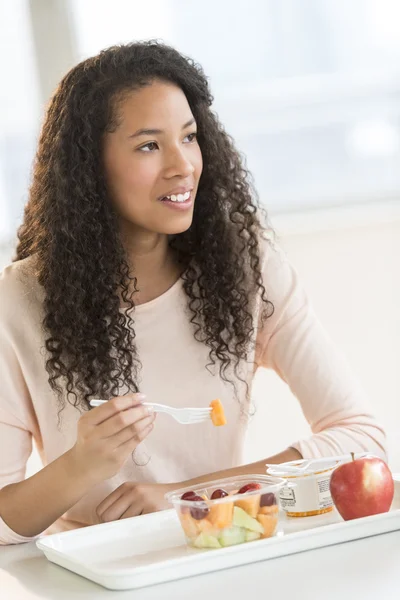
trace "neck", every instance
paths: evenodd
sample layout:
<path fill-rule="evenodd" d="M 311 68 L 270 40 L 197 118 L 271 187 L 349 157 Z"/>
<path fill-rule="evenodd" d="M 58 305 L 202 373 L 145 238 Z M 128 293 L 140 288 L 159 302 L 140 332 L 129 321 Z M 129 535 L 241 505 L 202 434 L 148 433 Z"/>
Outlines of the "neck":
<path fill-rule="evenodd" d="M 173 253 L 169 247 L 167 235 L 148 232 L 135 232 L 134 235 L 123 234 L 123 242 L 131 271 L 137 280 L 137 290 L 132 297 L 136 305 L 151 301 L 165 292 L 175 283 L 179 276 L 180 272 Z"/>

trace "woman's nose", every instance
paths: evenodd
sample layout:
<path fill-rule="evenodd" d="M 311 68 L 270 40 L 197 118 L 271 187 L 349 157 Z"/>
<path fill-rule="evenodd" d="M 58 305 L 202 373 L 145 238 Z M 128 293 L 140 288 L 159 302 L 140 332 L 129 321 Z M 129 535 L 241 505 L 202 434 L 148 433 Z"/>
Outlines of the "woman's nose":
<path fill-rule="evenodd" d="M 183 178 L 192 175 L 195 169 L 194 166 L 187 155 L 181 150 L 177 150 L 170 154 L 167 165 L 165 174 L 167 178 L 172 177 L 179 176 Z"/>

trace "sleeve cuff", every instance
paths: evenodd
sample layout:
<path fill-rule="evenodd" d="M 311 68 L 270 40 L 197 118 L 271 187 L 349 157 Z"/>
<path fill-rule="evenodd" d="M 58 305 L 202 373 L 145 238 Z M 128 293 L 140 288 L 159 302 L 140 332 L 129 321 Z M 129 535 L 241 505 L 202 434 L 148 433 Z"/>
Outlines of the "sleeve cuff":
<path fill-rule="evenodd" d="M 41 534 L 31 537 L 25 537 L 18 534 L 9 527 L 0 516 L 0 545 L 18 544 L 23 543 L 29 542 L 35 540 L 39 538 Z"/>
<path fill-rule="evenodd" d="M 344 431 L 335 435 L 331 432 L 327 431 L 314 435 L 307 439 L 303 439 L 289 445 L 300 452 L 304 459 L 310 459 L 349 454 L 352 452 L 367 452 L 373 454 L 378 457 L 387 462 L 387 455 L 385 447 L 377 441 L 373 442 L 361 434 L 357 435 L 353 434 L 349 442 L 349 435 Z"/>

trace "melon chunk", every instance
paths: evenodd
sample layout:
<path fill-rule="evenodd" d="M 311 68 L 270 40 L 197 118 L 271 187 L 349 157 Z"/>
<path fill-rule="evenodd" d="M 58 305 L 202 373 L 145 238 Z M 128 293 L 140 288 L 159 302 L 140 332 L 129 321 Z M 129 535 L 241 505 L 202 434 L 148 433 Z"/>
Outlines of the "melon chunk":
<path fill-rule="evenodd" d="M 259 514 L 270 515 L 277 515 L 279 511 L 279 509 L 277 505 L 274 505 L 270 506 L 266 506 L 260 507 L 259 511 Z"/>
<path fill-rule="evenodd" d="M 250 517 L 255 518 L 259 512 L 260 504 L 260 495 L 258 494 L 256 495 L 248 496 L 241 499 L 235 501 L 235 506 L 239 507 L 245 511 Z"/>
<path fill-rule="evenodd" d="M 227 502 L 225 503 L 217 504 L 210 506 L 210 512 L 208 516 L 208 520 L 217 528 L 222 529 L 231 527 L 232 523 L 233 515 L 233 511 L 234 507 L 233 502 Z"/>
<path fill-rule="evenodd" d="M 239 507 L 235 506 L 234 511 L 233 524 L 237 527 L 241 527 L 251 531 L 255 531 L 263 535 L 264 531 L 263 525 L 257 519 L 253 518 L 247 514 L 244 510 Z"/>
<path fill-rule="evenodd" d="M 215 426 L 222 426 L 227 423 L 222 403 L 219 399 L 215 399 L 210 403 L 211 411 L 211 420 Z"/>
<path fill-rule="evenodd" d="M 201 530 L 198 525 L 199 521 L 194 520 L 189 513 L 180 513 L 179 517 L 183 529 L 186 536 L 190 538 L 198 536 Z"/>
<path fill-rule="evenodd" d="M 200 532 L 204 533 L 211 536 L 215 536 L 217 537 L 219 532 L 219 528 L 217 527 L 212 523 L 210 522 L 209 517 L 201 520 L 197 521 L 197 526 Z"/>
<path fill-rule="evenodd" d="M 275 532 L 277 526 L 278 520 L 277 516 L 260 514 L 257 517 L 258 522 L 262 525 L 263 529 L 262 538 L 268 538 L 273 536 Z"/>
<path fill-rule="evenodd" d="M 247 542 L 254 541 L 258 539 L 260 539 L 261 535 L 259 532 L 251 531 L 250 530 L 246 530 L 245 537 L 245 541 Z"/>
<path fill-rule="evenodd" d="M 195 539 L 194 544 L 195 548 L 221 548 L 221 545 L 216 537 L 202 533 Z"/>
<path fill-rule="evenodd" d="M 245 529 L 238 527 L 233 527 L 224 530 L 221 534 L 219 538 L 219 543 L 220 541 L 221 546 L 226 547 L 243 543 L 246 538 L 245 533 Z"/>

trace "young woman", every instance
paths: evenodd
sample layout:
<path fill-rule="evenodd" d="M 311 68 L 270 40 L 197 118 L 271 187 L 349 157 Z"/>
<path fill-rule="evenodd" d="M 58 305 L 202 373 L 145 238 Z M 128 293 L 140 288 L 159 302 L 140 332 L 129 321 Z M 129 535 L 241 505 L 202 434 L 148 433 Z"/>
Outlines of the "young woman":
<path fill-rule="evenodd" d="M 61 82 L 48 109 L 37 152 L 29 200 L 20 232 L 15 262 L 5 269 L 0 280 L 0 540 L 2 544 L 23 542 L 46 531 L 72 528 L 136 515 L 166 508 L 164 494 L 171 489 L 227 475 L 265 472 L 265 463 L 367 450 L 385 457 L 385 434 L 365 407 L 365 400 L 316 319 L 292 267 L 273 242 L 237 152 L 211 108 L 212 98 L 202 69 L 170 47 L 150 42 L 113 47 L 73 68 Z M 250 465 L 242 465 L 242 448 L 248 420 L 252 380 L 257 367 L 272 368 L 286 381 L 298 399 L 314 434 L 309 439 L 297 441 L 277 455 Z M 184 427 L 163 414 L 156 417 L 142 402 L 156 402 L 178 407 L 205 407 L 218 396 L 224 404 L 228 425 L 217 429 L 209 422 Z M 24 481 L 26 463 L 35 439 L 44 468 Z M 106 404 L 90 410 L 91 398 L 109 399 Z"/>

